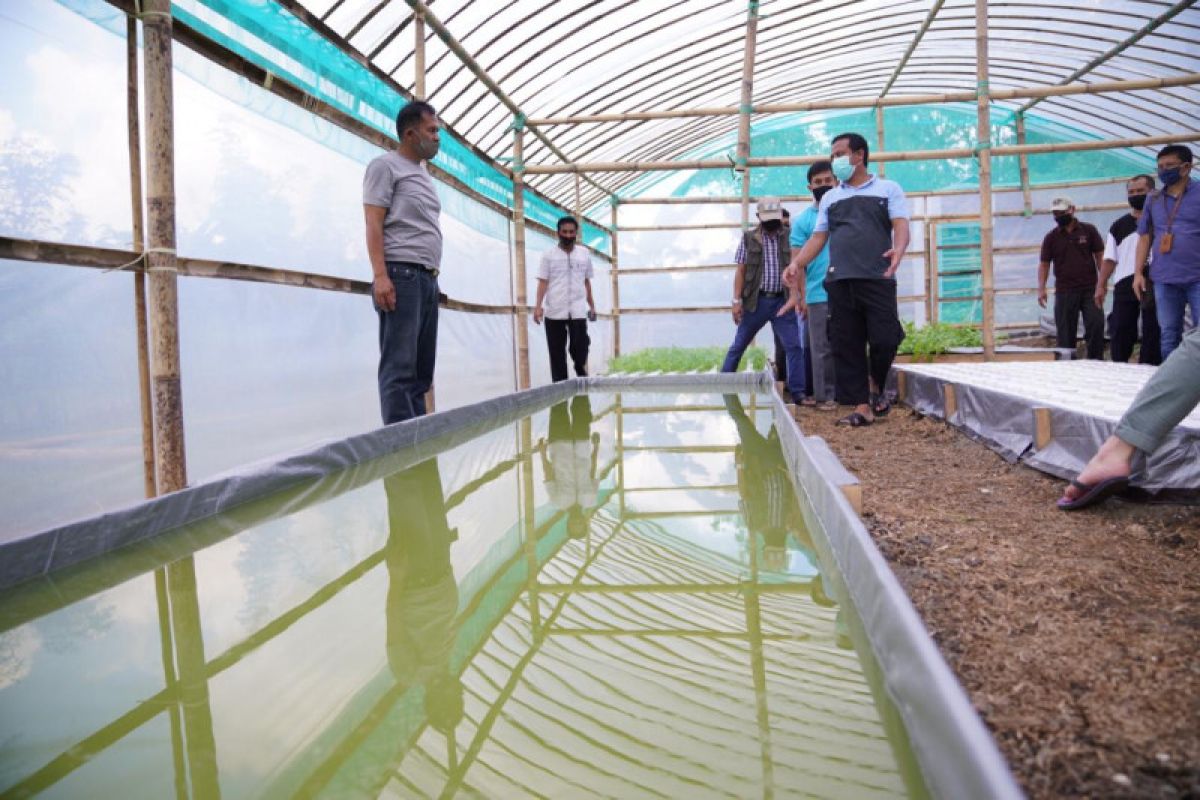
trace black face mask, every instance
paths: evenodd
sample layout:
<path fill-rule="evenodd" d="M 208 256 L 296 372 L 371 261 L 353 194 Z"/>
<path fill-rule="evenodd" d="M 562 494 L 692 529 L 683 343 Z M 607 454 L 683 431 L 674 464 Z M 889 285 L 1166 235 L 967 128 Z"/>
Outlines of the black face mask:
<path fill-rule="evenodd" d="M 1147 195 L 1132 195 L 1127 197 L 1128 202 L 1131 207 L 1136 210 L 1143 210 L 1146 202 Z"/>
<path fill-rule="evenodd" d="M 819 205 L 822 198 L 833 187 L 827 186 L 813 188 L 812 192 L 815 202 Z"/>
<path fill-rule="evenodd" d="M 1056 224 L 1060 227 L 1065 228 L 1069 226 L 1073 220 L 1073 216 L 1069 214 L 1063 214 L 1059 215 L 1057 213 L 1054 217 Z"/>
<path fill-rule="evenodd" d="M 782 227 L 782 220 L 767 220 L 762 223 L 764 230 L 773 233 L 778 232 Z"/>

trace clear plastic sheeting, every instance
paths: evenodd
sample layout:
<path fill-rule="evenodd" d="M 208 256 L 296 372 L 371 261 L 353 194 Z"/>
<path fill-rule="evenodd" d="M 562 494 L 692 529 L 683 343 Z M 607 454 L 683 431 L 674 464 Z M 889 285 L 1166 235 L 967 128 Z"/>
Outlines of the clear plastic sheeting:
<path fill-rule="evenodd" d="M 0 385 L 5 386 L 0 416 L 0 542 L 73 518 L 134 502 L 143 496 L 141 432 L 132 276 L 50 265 L 0 261 Z"/>

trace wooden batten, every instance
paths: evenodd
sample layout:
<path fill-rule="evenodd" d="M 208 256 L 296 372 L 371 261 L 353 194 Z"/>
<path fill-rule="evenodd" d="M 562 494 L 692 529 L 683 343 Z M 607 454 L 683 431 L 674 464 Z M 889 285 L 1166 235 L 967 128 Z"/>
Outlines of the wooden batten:
<path fill-rule="evenodd" d="M 943 409 L 943 418 L 948 423 L 952 422 L 953 417 L 957 414 L 958 408 L 958 402 L 956 386 L 951 383 L 943 383 L 943 398 L 944 402 Z"/>
<path fill-rule="evenodd" d="M 1036 449 L 1040 451 L 1048 447 L 1052 439 L 1052 426 L 1050 409 L 1045 407 L 1036 407 L 1032 410 L 1034 422 L 1034 444 Z"/>

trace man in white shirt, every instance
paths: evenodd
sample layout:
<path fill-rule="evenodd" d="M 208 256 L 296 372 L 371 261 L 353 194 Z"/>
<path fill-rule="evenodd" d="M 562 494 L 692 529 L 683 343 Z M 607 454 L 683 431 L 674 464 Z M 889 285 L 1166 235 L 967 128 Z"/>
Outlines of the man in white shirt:
<path fill-rule="evenodd" d="M 567 357 L 568 350 L 577 376 L 586 376 L 589 344 L 586 321 L 595 319 L 595 308 L 590 281 L 593 276 L 593 269 L 588 249 L 576 243 L 579 225 L 573 216 L 565 216 L 557 222 L 558 245 L 543 253 L 540 264 L 534 322 L 539 325 L 545 319 L 552 380 L 557 383 L 568 378 Z"/>
<path fill-rule="evenodd" d="M 1139 336 L 1138 321 L 1141 316 L 1141 343 L 1139 363 L 1153 365 L 1161 364 L 1160 332 L 1152 292 L 1146 292 L 1147 304 L 1143 307 L 1132 287 L 1135 271 L 1135 263 L 1138 240 L 1136 232 L 1147 199 L 1155 190 L 1155 178 L 1143 173 L 1127 181 L 1127 198 L 1132 211 L 1114 222 L 1107 233 L 1100 274 L 1095 293 L 1096 306 L 1103 308 L 1109 277 L 1114 280 L 1110 349 L 1111 359 L 1115 362 L 1128 362 Z"/>

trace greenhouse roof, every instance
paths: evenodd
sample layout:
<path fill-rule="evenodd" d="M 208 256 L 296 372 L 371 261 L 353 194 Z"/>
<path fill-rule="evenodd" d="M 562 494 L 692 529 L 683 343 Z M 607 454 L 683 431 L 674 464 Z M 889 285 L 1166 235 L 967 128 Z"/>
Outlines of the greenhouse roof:
<path fill-rule="evenodd" d="M 426 5 L 415 0 L 280 0 L 293 14 L 337 39 L 409 92 L 416 84 L 412 11 L 426 9 L 426 96 L 453 130 L 488 156 L 502 162 L 511 157 L 514 109 L 529 120 L 585 115 L 740 106 L 749 7 L 758 7 L 753 86 L 753 105 L 971 91 L 977 88 L 975 0 L 883 0 L 744 3 L 725 0 L 680 0 L 670 3 L 605 0 L 559 0 L 553 3 L 434 0 Z M 990 90 L 1172 77 L 1200 71 L 1200 13 L 1193 0 L 1060 3 L 1033 1 L 988 3 Z M 525 138 L 525 163 L 658 161 L 682 158 L 736 128 L 736 115 L 542 126 Z M 1036 104 L 1037 115 L 1101 139 L 1132 138 L 1193 131 L 1200 122 L 1200 88 L 1190 86 L 1002 101 L 996 106 L 1014 112 Z M 583 191 L 588 206 L 636 179 L 636 173 L 594 173 Z M 574 175 L 530 175 L 528 182 L 555 200 L 569 204 L 574 193 Z M 495 85 L 490 88 L 440 36 L 453 38 Z M 931 136 L 927 149 L 945 146 Z"/>

